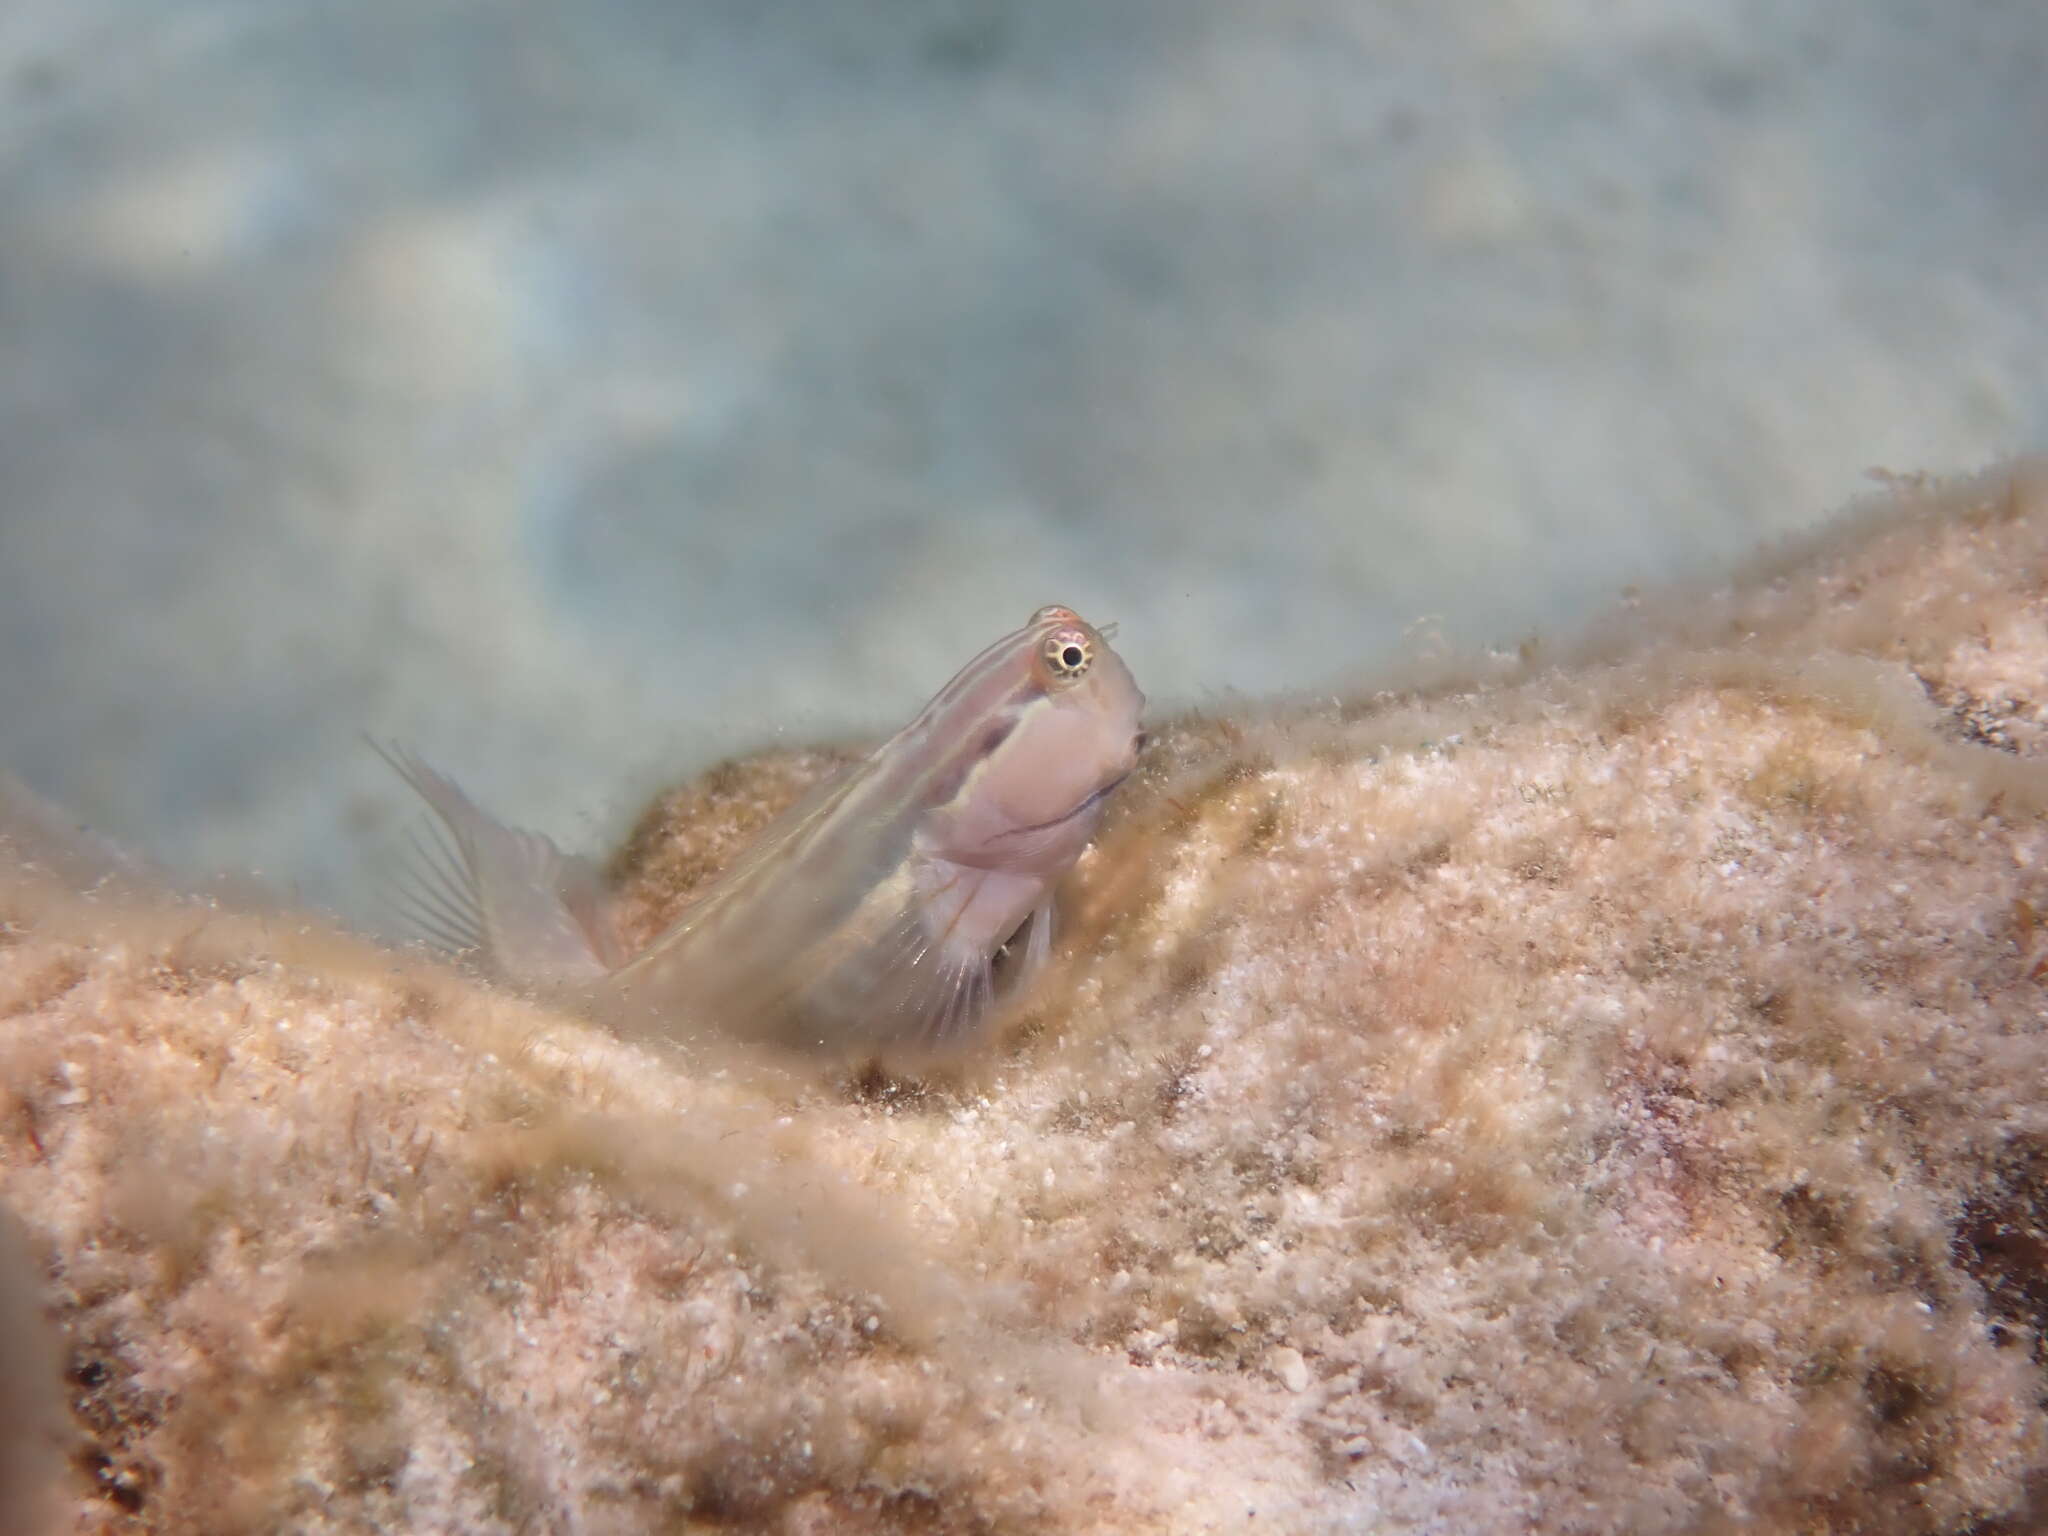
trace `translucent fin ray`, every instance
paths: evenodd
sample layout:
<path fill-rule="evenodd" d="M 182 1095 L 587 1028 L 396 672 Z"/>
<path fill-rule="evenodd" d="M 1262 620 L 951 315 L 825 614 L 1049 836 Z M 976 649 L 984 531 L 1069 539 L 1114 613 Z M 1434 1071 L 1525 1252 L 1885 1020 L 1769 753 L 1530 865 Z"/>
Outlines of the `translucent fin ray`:
<path fill-rule="evenodd" d="M 431 808 L 438 823 L 412 836 L 412 857 L 401 881 L 400 900 L 408 919 L 427 937 L 457 952 L 474 952 L 492 971 L 514 981 L 544 985 L 582 983 L 606 974 L 616 962 L 616 944 L 604 919 L 604 890 L 597 872 L 587 861 L 566 856 L 548 837 L 501 824 L 480 810 L 457 784 L 400 744 L 370 743 Z"/>

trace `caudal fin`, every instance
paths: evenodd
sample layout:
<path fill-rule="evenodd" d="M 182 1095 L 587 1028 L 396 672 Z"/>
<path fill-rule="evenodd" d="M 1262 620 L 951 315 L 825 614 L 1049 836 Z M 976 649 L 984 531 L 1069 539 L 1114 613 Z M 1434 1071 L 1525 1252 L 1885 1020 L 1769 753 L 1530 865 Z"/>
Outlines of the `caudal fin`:
<path fill-rule="evenodd" d="M 589 861 L 563 854 L 548 837 L 501 824 L 480 810 L 459 786 L 402 745 L 369 743 L 428 804 L 439 822 L 413 838 L 413 863 L 400 883 L 397 899 L 407 919 L 433 942 L 453 952 L 472 955 L 489 971 L 518 984 L 564 987 L 597 979 L 618 965 L 618 944 L 606 915 L 607 897 L 600 875 Z"/>

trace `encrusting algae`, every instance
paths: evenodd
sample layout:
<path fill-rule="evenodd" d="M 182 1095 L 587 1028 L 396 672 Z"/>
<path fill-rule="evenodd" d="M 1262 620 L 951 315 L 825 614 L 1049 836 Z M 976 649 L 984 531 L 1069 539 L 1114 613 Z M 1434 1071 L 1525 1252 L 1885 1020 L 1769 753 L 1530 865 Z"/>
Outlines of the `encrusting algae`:
<path fill-rule="evenodd" d="M 28 1230 L 71 1400 L 48 1529 L 101 1531 L 1702 1532 L 2022 1533 L 2048 1518 L 2048 480 L 2026 463 L 1951 487 L 1905 482 L 1719 592 L 1637 609 L 1563 647 L 1307 703 L 1166 724 L 1061 893 L 1068 921 L 1040 983 L 984 1050 L 917 1080 L 647 1049 L 434 964 L 269 916 L 178 905 L 130 888 L 82 899 L 34 868 L 0 876 L 0 1195 Z M 652 933 L 742 838 L 833 765 L 825 753 L 730 765 L 663 800 L 614 871 L 621 911 Z"/>

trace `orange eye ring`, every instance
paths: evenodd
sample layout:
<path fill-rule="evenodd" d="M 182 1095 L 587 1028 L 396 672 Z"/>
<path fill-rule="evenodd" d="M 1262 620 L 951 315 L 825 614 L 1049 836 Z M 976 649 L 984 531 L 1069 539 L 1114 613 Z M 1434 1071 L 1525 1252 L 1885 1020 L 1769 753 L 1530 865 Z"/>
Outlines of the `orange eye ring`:
<path fill-rule="evenodd" d="M 1075 682 L 1088 671 L 1095 657 L 1094 642 L 1087 632 L 1078 628 L 1063 628 L 1054 631 L 1045 638 L 1039 654 L 1054 684 L 1064 685 Z"/>

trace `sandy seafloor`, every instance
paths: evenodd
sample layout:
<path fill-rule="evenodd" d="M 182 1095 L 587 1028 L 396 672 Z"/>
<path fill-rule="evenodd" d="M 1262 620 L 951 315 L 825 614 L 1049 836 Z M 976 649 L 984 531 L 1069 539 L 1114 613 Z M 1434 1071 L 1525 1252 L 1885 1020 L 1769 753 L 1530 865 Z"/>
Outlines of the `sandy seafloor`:
<path fill-rule="evenodd" d="M 508 815 L 581 843 L 611 835 L 648 789 L 729 750 L 900 720 L 978 645 L 1048 599 L 1123 624 L 1119 645 L 1155 698 L 1185 703 L 1336 682 L 1403 645 L 1513 643 L 1631 583 L 1709 571 L 1856 492 L 1867 468 L 1959 470 L 2048 438 L 2048 9 L 2033 3 L 1286 3 L 729 3 L 461 4 L 448 0 L 12 0 L 0 13 L 0 766 L 184 872 L 238 868 L 358 917 L 404 799 L 359 733 L 407 738 Z"/>

